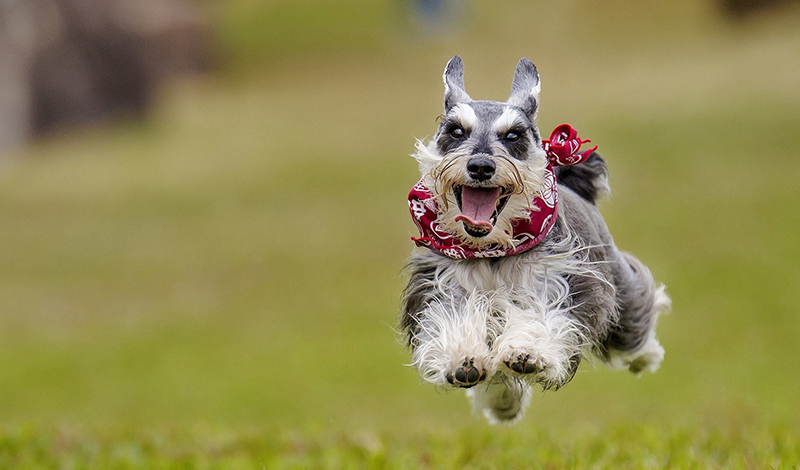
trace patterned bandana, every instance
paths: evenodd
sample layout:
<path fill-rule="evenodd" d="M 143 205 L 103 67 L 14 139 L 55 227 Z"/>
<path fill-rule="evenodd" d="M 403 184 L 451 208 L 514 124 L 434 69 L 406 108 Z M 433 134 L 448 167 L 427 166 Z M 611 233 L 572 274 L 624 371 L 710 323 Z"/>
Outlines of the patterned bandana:
<path fill-rule="evenodd" d="M 558 202 L 557 185 L 553 166 L 582 164 L 597 147 L 578 153 L 581 146 L 591 141 L 578 138 L 577 132 L 568 124 L 562 124 L 555 128 L 550 137 L 541 143 L 549 161 L 543 176 L 544 186 L 532 200 L 528 218 L 519 218 L 511 220 L 513 245 L 509 247 L 495 246 L 477 250 L 461 242 L 454 234 L 444 231 L 439 224 L 437 204 L 429 188 L 420 180 L 411 190 L 408 197 L 409 208 L 413 219 L 420 232 L 420 238 L 411 237 L 417 246 L 425 247 L 453 259 L 481 258 L 510 256 L 526 251 L 541 242 L 549 232 L 556 220 Z"/>

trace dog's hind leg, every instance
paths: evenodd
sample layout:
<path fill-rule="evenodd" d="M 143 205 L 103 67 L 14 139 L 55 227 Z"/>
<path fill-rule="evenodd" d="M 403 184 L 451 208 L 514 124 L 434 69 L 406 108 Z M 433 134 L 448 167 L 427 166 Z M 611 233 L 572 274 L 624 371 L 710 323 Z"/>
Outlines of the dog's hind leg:
<path fill-rule="evenodd" d="M 638 374 L 644 371 L 654 372 L 659 366 L 664 356 L 664 350 L 656 338 L 655 330 L 658 316 L 670 309 L 671 301 L 663 286 L 657 286 L 648 268 L 630 253 L 620 252 L 621 256 L 617 271 L 615 275 L 620 313 L 618 323 L 605 343 L 605 361 L 613 368 L 622 369 L 627 368 L 632 372 Z"/>
<path fill-rule="evenodd" d="M 531 387 L 523 380 L 500 373 L 496 373 L 489 381 L 467 391 L 468 395 L 471 399 L 474 412 L 482 414 L 491 424 L 511 423 L 521 419 L 530 401 Z"/>

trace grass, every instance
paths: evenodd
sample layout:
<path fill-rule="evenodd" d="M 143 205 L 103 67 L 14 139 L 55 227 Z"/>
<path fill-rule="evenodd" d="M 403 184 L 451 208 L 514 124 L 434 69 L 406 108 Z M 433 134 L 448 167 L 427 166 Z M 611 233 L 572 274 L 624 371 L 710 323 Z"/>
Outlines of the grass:
<path fill-rule="evenodd" d="M 523 7 L 501 27 L 441 38 L 425 38 L 375 25 L 384 42 L 361 49 L 309 49 L 299 57 L 246 37 L 238 44 L 244 57 L 259 57 L 252 70 L 179 82 L 165 92 L 154 115 L 145 123 L 117 123 L 44 140 L 5 155 L 0 178 L 0 468 L 443 468 L 796 468 L 800 463 L 798 303 L 798 175 L 800 63 L 788 59 L 800 43 L 797 11 L 732 25 L 720 22 L 704 4 L 654 5 L 625 22 L 612 14 L 625 6 Z M 568 388 L 535 397 L 527 418 L 514 427 L 491 428 L 470 414 L 462 392 L 443 393 L 420 383 L 394 330 L 412 228 L 404 196 L 418 175 L 409 154 L 414 138 L 432 134 L 441 106 L 440 69 L 455 51 L 465 57 L 468 89 L 474 97 L 504 99 L 518 56 L 531 55 L 543 75 L 542 129 L 567 120 L 598 145 L 611 164 L 613 197 L 601 205 L 618 245 L 637 254 L 669 288 L 676 310 L 658 328 L 668 355 L 659 373 L 638 378 L 585 364 Z M 500 13 L 476 3 L 474 15 L 491 19 Z M 572 12 L 570 24 L 542 20 Z"/>
<path fill-rule="evenodd" d="M 737 430 L 698 431 L 698 426 L 665 428 L 648 425 L 633 425 L 608 429 L 584 424 L 576 435 L 529 429 L 522 433 L 505 428 L 438 432 L 425 435 L 376 434 L 364 432 L 317 435 L 290 433 L 277 435 L 265 430 L 239 429 L 235 432 L 204 426 L 178 431 L 130 432 L 107 440 L 75 429 L 63 429 L 43 439 L 39 430 L 26 430 L 10 433 L 3 442 L 4 455 L 13 457 L 0 463 L 16 468 L 56 461 L 63 467 L 138 468 L 264 468 L 533 468 L 779 468 L 786 462 L 800 458 L 800 451 L 795 434 L 782 429 L 766 430 L 755 435 Z"/>

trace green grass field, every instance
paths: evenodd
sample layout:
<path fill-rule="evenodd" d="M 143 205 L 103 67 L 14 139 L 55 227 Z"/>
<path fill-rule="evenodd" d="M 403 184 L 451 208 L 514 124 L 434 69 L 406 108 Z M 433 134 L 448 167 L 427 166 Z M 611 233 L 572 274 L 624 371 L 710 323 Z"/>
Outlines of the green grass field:
<path fill-rule="evenodd" d="M 328 6 L 333 23 L 303 23 L 314 3 L 236 1 L 215 9 L 221 51 L 230 59 L 217 75 L 178 81 L 165 90 L 151 118 L 141 123 L 119 122 L 46 139 L 0 157 L 0 468 L 800 468 L 800 157 L 800 11 L 795 9 L 738 22 L 725 21 L 707 4 L 686 2 L 653 4 L 631 9 L 624 3 L 551 5 L 475 4 L 449 35 L 428 38 L 400 19 L 403 10 L 381 1 Z M 613 194 L 601 207 L 618 245 L 637 254 L 669 288 L 675 311 L 661 320 L 659 336 L 668 353 L 659 373 L 638 377 L 586 363 L 564 390 L 536 395 L 525 419 L 514 427 L 490 427 L 471 413 L 462 391 L 442 392 L 420 382 L 396 331 L 403 268 L 414 232 L 404 197 L 419 175 L 410 156 L 415 138 L 432 135 L 441 106 L 441 69 L 455 52 L 465 59 L 467 90 L 475 98 L 506 99 L 515 63 L 523 54 L 536 62 L 544 82 L 539 124 L 545 132 L 566 120 L 599 145 L 611 168 Z M 353 20 L 353 36 L 336 21 Z M 490 26 L 472 30 L 479 17 Z"/>

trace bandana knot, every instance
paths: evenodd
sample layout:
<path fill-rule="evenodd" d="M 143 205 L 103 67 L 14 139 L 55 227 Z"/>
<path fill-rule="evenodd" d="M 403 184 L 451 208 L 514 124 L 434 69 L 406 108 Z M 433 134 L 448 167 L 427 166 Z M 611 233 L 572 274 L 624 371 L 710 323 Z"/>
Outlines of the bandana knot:
<path fill-rule="evenodd" d="M 431 191 L 424 183 L 424 177 L 411 190 L 408 197 L 409 210 L 420 233 L 420 238 L 411 237 L 417 246 L 425 247 L 453 259 L 500 257 L 521 253 L 532 248 L 544 239 L 556 221 L 558 201 L 557 184 L 553 166 L 581 164 L 597 147 L 578 153 L 582 145 L 591 141 L 578 138 L 577 131 L 568 124 L 562 124 L 554 129 L 549 139 L 543 141 L 542 146 L 547 154 L 548 163 L 543 175 L 543 186 L 531 200 L 531 209 L 527 211 L 527 216 L 518 218 L 512 220 L 512 247 L 492 246 L 481 249 L 475 249 L 464 243 L 454 234 L 442 229 L 438 216 L 438 205 Z"/>
<path fill-rule="evenodd" d="M 586 160 L 590 154 L 596 150 L 596 146 L 581 153 L 577 153 L 583 144 L 591 142 L 591 140 L 584 140 L 577 136 L 577 131 L 568 124 L 561 124 L 553 130 L 549 139 L 543 140 L 542 144 L 543 148 L 547 154 L 549 162 L 554 166 L 579 164 Z"/>

